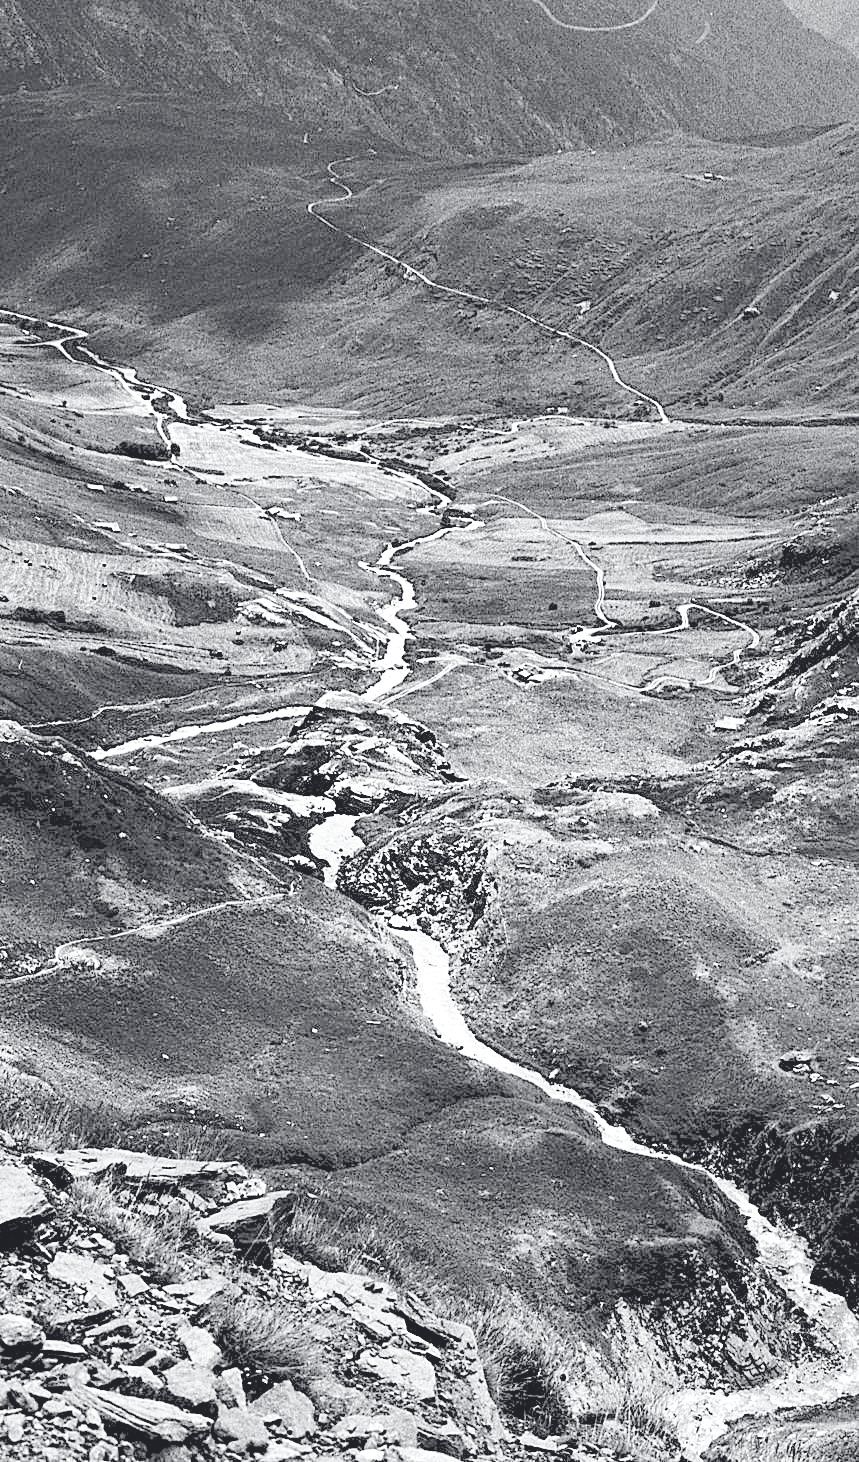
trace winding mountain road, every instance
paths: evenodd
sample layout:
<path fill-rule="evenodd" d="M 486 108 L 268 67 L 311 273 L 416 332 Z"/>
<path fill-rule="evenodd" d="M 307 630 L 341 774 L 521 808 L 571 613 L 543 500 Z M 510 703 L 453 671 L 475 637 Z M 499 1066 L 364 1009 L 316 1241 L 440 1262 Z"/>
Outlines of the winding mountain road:
<path fill-rule="evenodd" d="M 359 158 L 353 157 L 328 163 L 327 170 L 331 185 L 342 189 L 342 198 L 319 198 L 307 204 L 307 212 L 326 228 L 387 263 L 392 264 L 401 272 L 405 280 L 415 282 L 444 297 L 457 299 L 490 308 L 526 324 L 551 337 L 565 341 L 594 355 L 606 366 L 612 379 L 620 389 L 653 410 L 661 424 L 670 425 L 670 419 L 662 402 L 632 385 L 622 377 L 614 360 L 609 353 L 580 335 L 552 325 L 536 316 L 504 302 L 469 290 L 446 284 L 433 278 L 395 254 L 350 231 L 329 219 L 319 210 L 334 205 L 346 205 L 354 199 L 354 191 L 336 170 Z"/>
<path fill-rule="evenodd" d="M 105 935 L 82 936 L 58 945 L 49 961 L 37 970 L 0 981 L 0 991 L 34 982 L 49 974 L 57 973 L 74 962 L 74 955 L 82 955 L 97 946 L 111 945 L 135 938 L 158 939 L 181 927 L 213 917 L 220 913 L 239 909 L 246 910 L 263 907 L 283 900 L 286 892 L 280 891 L 256 897 L 226 900 L 181 914 L 147 920 L 138 925 Z"/>
<path fill-rule="evenodd" d="M 577 33 L 606 35 L 635 29 L 646 23 L 658 10 L 661 0 L 652 0 L 647 9 L 639 16 L 630 20 L 613 24 L 591 25 L 570 22 L 559 18 L 544 0 L 530 0 L 530 2 L 544 14 L 552 24 L 561 29 Z"/>
<path fill-rule="evenodd" d="M 732 1392 L 693 1391 L 678 1397 L 679 1418 L 690 1455 L 698 1456 L 735 1416 L 769 1413 L 785 1406 L 817 1403 L 859 1393 L 859 1323 L 842 1300 L 812 1282 L 812 1261 L 800 1238 L 769 1223 L 742 1190 L 682 1158 L 638 1143 L 624 1128 L 608 1123 L 595 1106 L 580 1094 L 499 1053 L 473 1035 L 455 1001 L 450 985 L 451 959 L 441 942 L 425 931 L 388 918 L 388 929 L 408 945 L 414 958 L 422 1009 L 441 1041 L 471 1060 L 529 1083 L 549 1100 L 573 1106 L 588 1114 L 606 1146 L 693 1173 L 717 1187 L 744 1218 L 756 1242 L 761 1267 L 808 1316 L 837 1352 L 832 1361 L 802 1359 L 795 1368 L 756 1387 Z M 394 584 L 397 592 L 380 614 L 388 629 L 386 652 L 363 699 L 371 703 L 404 697 L 403 685 L 414 673 L 404 654 L 410 628 L 403 615 L 417 603 L 414 583 L 392 567 L 393 559 L 446 534 L 476 528 L 475 522 L 444 525 L 431 534 L 388 545 L 369 572 Z M 228 900 L 182 914 L 148 920 L 135 927 L 107 935 L 78 938 L 58 946 L 51 960 L 41 969 L 3 983 L 7 986 L 26 983 L 56 972 L 93 946 L 108 946 L 134 938 L 159 938 L 174 929 L 230 911 L 271 905 L 285 896 L 279 892 Z M 197 726 L 179 727 L 163 736 L 144 737 L 98 753 L 100 761 L 118 757 L 136 749 L 187 740 L 244 725 L 297 717 L 310 707 L 289 706 Z M 342 861 L 362 846 L 354 830 L 357 819 L 334 812 L 311 831 L 311 850 L 325 865 L 325 881 L 333 890 Z M 535 519 L 547 532 L 567 542 L 596 577 L 594 612 L 599 624 L 593 635 L 615 626 L 605 611 L 605 574 L 580 543 L 516 499 L 499 496 L 486 501 L 508 503 Z M 171 430 L 158 403 L 171 400 L 168 393 L 137 382 L 133 372 L 120 371 L 86 351 L 95 364 L 143 395 L 154 413 L 162 413 L 162 426 L 169 443 Z M 730 616 L 692 601 L 677 608 L 680 622 L 670 633 L 690 628 L 689 611 L 699 610 L 757 637 L 757 632 Z M 362 245 L 444 293 L 491 303 L 467 292 L 439 285 L 373 245 Z M 497 307 L 584 346 L 610 361 L 600 349 L 503 305 Z M 85 337 L 81 331 L 45 343 L 61 350 Z M 456 668 L 451 656 L 436 676 L 412 688 L 417 691 Z M 630 393 L 657 406 L 653 399 L 626 385 Z M 451 502 L 442 491 L 433 493 L 440 503 Z M 317 214 L 326 227 L 343 232 Z M 402 471 L 401 479 L 415 481 Z"/>

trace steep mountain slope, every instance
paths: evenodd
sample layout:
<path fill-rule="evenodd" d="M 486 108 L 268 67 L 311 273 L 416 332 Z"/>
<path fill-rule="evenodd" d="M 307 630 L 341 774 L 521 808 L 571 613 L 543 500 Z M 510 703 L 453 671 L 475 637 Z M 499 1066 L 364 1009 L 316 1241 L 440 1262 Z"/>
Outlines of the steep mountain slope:
<path fill-rule="evenodd" d="M 547 151 L 554 147 L 628 139 L 670 128 L 734 135 L 792 124 L 843 120 L 856 106 L 856 73 L 849 61 L 820 37 L 810 39 L 779 0 L 691 0 L 660 0 L 642 25 L 622 28 L 647 9 L 633 0 L 559 0 L 553 11 L 530 0 L 475 0 L 466 8 L 451 0 L 413 0 L 405 6 L 382 0 L 356 7 L 345 0 L 258 0 L 251 6 L 232 0 L 203 5 L 173 0 L 130 0 L 116 8 L 80 0 L 58 7 L 49 0 L 6 0 L 0 8 L 0 87 L 6 90 L 95 81 L 140 89 L 228 96 L 273 105 L 301 130 L 367 134 L 423 152 Z M 597 27 L 593 34 L 567 27 Z"/>
<path fill-rule="evenodd" d="M 597 358 L 495 309 L 439 296 L 307 215 L 308 201 L 322 197 L 321 216 L 388 250 L 446 285 L 464 287 L 606 347 L 624 361 L 626 376 L 693 415 L 790 411 L 815 416 L 856 409 L 850 332 L 856 309 L 856 247 L 852 199 L 859 133 L 849 124 L 797 145 L 759 147 L 680 141 L 611 152 L 555 155 L 518 167 L 413 164 L 398 156 L 362 154 L 340 170 L 356 196 L 346 207 L 325 170 L 346 144 L 314 142 L 271 113 L 152 98 L 122 100 L 102 90 L 0 100 L 0 186 L 16 199 L 0 239 L 0 292 L 9 306 L 76 316 L 110 353 L 209 399 L 325 402 L 404 411 L 532 410 L 558 405 L 585 412 L 631 408 Z"/>
<path fill-rule="evenodd" d="M 211 840 L 204 840 L 186 816 L 118 775 L 105 772 L 71 751 L 64 743 L 41 737 L 7 720 L 0 722 L 0 827 L 6 862 L 3 883 L 3 973 L 9 978 L 45 964 L 62 938 L 111 935 L 131 923 L 172 916 L 182 911 L 242 897 L 241 878 L 234 882 L 225 852 Z"/>
<path fill-rule="evenodd" d="M 348 209 L 334 200 L 322 214 L 358 237 L 378 244 L 426 275 L 595 342 L 623 361 L 626 379 L 677 405 L 686 416 L 803 408 L 809 415 L 856 408 L 852 337 L 857 301 L 857 252 L 853 187 L 859 160 L 859 130 L 849 125 L 800 144 L 755 148 L 696 143 L 649 145 L 613 157 L 570 155 L 541 159 L 521 168 L 428 176 L 418 196 L 413 179 L 384 180 L 376 161 L 343 166 L 357 197 Z M 372 312 L 366 312 L 359 346 L 365 359 L 386 336 L 408 352 L 418 309 L 424 322 L 422 352 L 445 340 L 429 379 L 479 382 L 483 405 L 521 409 L 526 382 L 536 400 L 587 410 L 593 360 L 496 308 L 429 292 L 413 278 L 391 283 L 381 275 L 377 259 L 355 256 L 344 297 L 372 292 Z M 524 378 L 519 364 L 526 350 L 530 369 Z"/>

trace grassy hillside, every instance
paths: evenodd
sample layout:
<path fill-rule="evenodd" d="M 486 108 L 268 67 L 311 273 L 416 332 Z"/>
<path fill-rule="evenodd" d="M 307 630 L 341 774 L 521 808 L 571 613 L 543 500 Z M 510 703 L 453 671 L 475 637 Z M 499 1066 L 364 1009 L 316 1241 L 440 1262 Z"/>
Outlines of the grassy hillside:
<path fill-rule="evenodd" d="M 405 197 L 399 178 L 368 188 L 348 211 L 332 205 L 327 215 L 362 237 L 375 239 L 432 277 L 479 293 L 598 343 L 624 362 L 627 379 L 677 405 L 683 414 L 719 416 L 789 408 L 812 414 L 856 408 L 851 338 L 856 306 L 857 257 L 850 187 L 859 157 L 859 133 L 849 126 L 797 145 L 755 148 L 689 142 L 650 146 L 621 154 L 545 158 L 522 168 L 428 177 Z M 588 358 L 491 309 L 431 298 L 421 288 L 381 280 L 375 260 L 357 259 L 349 278 L 351 298 L 376 275 L 372 314 L 362 322 L 364 352 L 384 333 L 406 353 L 416 334 L 416 310 L 423 316 L 423 352 L 441 344 L 463 372 L 456 386 L 481 391 L 481 404 L 521 409 L 531 401 L 587 409 Z M 366 186 L 384 170 L 354 168 Z"/>
<path fill-rule="evenodd" d="M 517 167 L 409 165 L 398 157 L 364 157 L 343 168 L 357 192 L 352 207 L 338 206 L 323 165 L 349 145 L 312 141 L 272 112 L 77 92 L 6 100 L 0 107 L 0 186 L 17 201 L 0 241 L 0 293 L 8 306 L 69 314 L 96 330 L 102 348 L 214 400 L 324 401 L 395 410 L 538 410 L 558 404 L 583 412 L 619 407 L 622 400 L 596 359 L 494 310 L 434 296 L 307 216 L 308 200 L 331 194 L 327 215 L 450 284 L 470 288 L 604 345 L 625 363 L 628 378 L 695 416 L 795 412 L 808 416 L 856 410 L 849 336 L 856 306 L 856 249 L 850 200 L 859 133 L 845 126 L 799 144 L 760 147 L 678 142 L 613 153 L 554 156 Z"/>
<path fill-rule="evenodd" d="M 221 0 L 203 5 L 185 0 L 130 0 L 117 11 L 80 0 L 58 7 L 45 0 L 7 0 L 0 16 L 0 90 L 84 82 L 239 99 L 273 105 L 300 131 L 359 132 L 418 151 L 484 153 L 524 149 L 530 152 L 651 135 L 678 125 L 691 130 L 732 135 L 794 123 L 842 120 L 856 105 L 854 67 L 820 36 L 811 40 L 779 0 L 722 0 L 717 10 L 706 0 L 662 0 L 644 25 L 612 33 L 587 34 L 558 26 L 530 0 L 477 0 L 465 8 L 451 0 L 412 0 L 405 6 L 382 0 L 356 7 L 345 0 L 253 0 Z M 597 27 L 628 22 L 646 8 L 632 0 L 559 0 L 554 12 L 561 21 Z"/>
<path fill-rule="evenodd" d="M 26 972 L 37 949 L 43 963 L 53 952 L 54 942 L 90 934 L 111 933 L 140 920 L 235 897 L 238 892 L 225 854 L 215 842 L 203 840 L 187 818 L 145 790 L 71 752 L 63 743 L 36 736 L 11 723 L 3 721 L 0 739 L 0 826 L 7 862 L 4 878 L 3 933 L 5 972 Z"/>
<path fill-rule="evenodd" d="M 104 1137 L 168 1148 L 197 1140 L 318 1187 L 337 1199 L 338 1214 L 356 1208 L 399 1237 L 395 1251 L 408 1270 L 512 1318 L 540 1294 L 541 1325 L 555 1327 L 558 1347 L 597 1346 L 611 1369 L 614 1307 L 622 1303 L 639 1313 L 657 1357 L 688 1380 L 735 1375 L 720 1348 L 740 1333 L 756 1366 L 766 1368 L 795 1349 L 802 1334 L 776 1292 L 761 1291 L 778 1324 L 751 1329 L 751 1242 L 732 1208 L 696 1177 L 603 1147 L 589 1118 L 545 1103 L 524 1085 L 487 1071 L 436 1040 L 404 998 L 401 958 L 364 913 L 317 882 L 296 877 L 278 897 L 213 907 L 214 890 L 192 887 L 192 872 L 212 856 L 201 835 L 158 798 L 48 741 L 20 735 L 3 743 L 6 782 L 16 761 L 31 795 L 5 795 L 4 846 L 14 848 L 16 876 L 4 879 L 3 946 L 16 960 L 0 981 L 0 1025 L 5 1059 L 97 1120 Z M 160 918 L 108 938 L 87 931 L 82 906 L 88 897 L 120 889 L 119 848 L 126 847 L 128 892 L 137 894 L 137 918 L 165 880 L 172 880 L 175 906 L 196 895 L 204 912 L 184 922 L 165 907 Z M 64 917 L 72 944 L 38 974 L 14 940 L 21 919 L 56 938 Z M 93 829 L 134 798 L 128 844 L 112 839 L 110 869 L 92 867 Z M 33 858 L 22 842 L 33 821 L 41 828 L 40 922 L 26 891 Z M 150 824 L 159 814 L 164 831 L 161 862 L 154 865 Z M 51 774 L 60 790 L 51 795 L 44 784 Z M 693 1304 L 700 1320 L 687 1329 Z M 171 823 L 185 835 L 179 847 Z"/>

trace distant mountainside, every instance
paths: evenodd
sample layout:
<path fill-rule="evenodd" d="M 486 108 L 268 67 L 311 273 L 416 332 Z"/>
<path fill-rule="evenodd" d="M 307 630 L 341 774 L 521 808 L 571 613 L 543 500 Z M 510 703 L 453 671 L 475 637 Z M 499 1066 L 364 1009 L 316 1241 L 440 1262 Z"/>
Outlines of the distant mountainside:
<path fill-rule="evenodd" d="M 238 98 L 277 107 L 284 120 L 316 134 L 370 134 L 413 150 L 472 154 L 623 142 L 680 128 L 712 135 L 738 135 L 793 125 L 841 121 L 857 113 L 859 68 L 821 36 L 812 38 L 780 0 L 662 0 L 640 25 L 646 0 L 557 0 L 554 9 L 531 0 L 475 0 L 466 8 L 452 0 L 369 0 L 358 8 L 348 0 L 215 0 L 129 0 L 107 7 L 92 0 L 0 0 L 0 92 L 94 82 L 146 90 Z M 573 27 L 601 27 L 592 34 Z"/>
<path fill-rule="evenodd" d="M 801 21 L 846 47 L 859 54 L 859 9 L 854 0 L 785 0 L 789 7 Z"/>
<path fill-rule="evenodd" d="M 0 297 L 11 306 L 92 327 L 106 356 L 132 362 L 150 380 L 169 380 L 198 401 L 305 401 L 403 413 L 543 410 L 553 405 L 590 413 L 626 409 L 601 363 L 496 310 L 438 297 L 308 216 L 308 200 L 325 197 L 322 213 L 437 279 L 536 315 L 553 327 L 574 329 L 585 301 L 584 334 L 622 360 L 630 375 L 685 415 L 855 414 L 857 403 L 851 332 L 856 310 L 857 254 L 852 203 L 859 131 L 853 124 L 792 145 L 751 146 L 678 139 L 619 151 L 564 153 L 521 165 L 424 163 L 377 151 L 340 166 L 356 195 L 350 207 L 338 205 L 324 165 L 348 150 L 309 145 L 270 112 L 154 97 L 125 99 L 82 90 L 0 99 L 0 185 L 15 202 L 0 238 Z"/>

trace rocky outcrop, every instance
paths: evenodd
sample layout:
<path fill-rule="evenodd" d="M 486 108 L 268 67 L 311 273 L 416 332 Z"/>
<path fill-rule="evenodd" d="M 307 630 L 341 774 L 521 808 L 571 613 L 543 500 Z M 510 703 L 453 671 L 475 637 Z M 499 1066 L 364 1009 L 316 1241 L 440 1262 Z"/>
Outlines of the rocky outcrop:
<path fill-rule="evenodd" d="M 66 1187 L 78 1180 L 108 1178 L 114 1183 L 133 1184 L 136 1188 L 174 1191 L 183 1188 L 202 1188 L 218 1182 L 241 1181 L 247 1173 L 240 1163 L 173 1159 L 116 1148 L 101 1148 L 53 1152 L 40 1151 L 29 1154 L 28 1159 L 37 1172 L 44 1174 L 57 1186 Z"/>
<path fill-rule="evenodd" d="M 431 823 L 425 816 L 413 818 L 404 814 L 402 828 L 370 842 L 365 852 L 349 860 L 340 873 L 340 886 L 345 893 L 370 909 L 387 911 L 403 918 L 416 918 L 424 929 L 444 929 L 449 936 L 472 928 L 484 914 L 487 895 L 485 885 L 487 849 L 480 835 L 463 826 L 457 805 L 441 805 Z"/>
<path fill-rule="evenodd" d="M 706 1453 L 704 1462 L 759 1462 L 765 1458 L 770 1462 L 854 1462 L 859 1453 L 859 1407 L 855 1399 L 817 1408 L 786 1410 L 774 1418 L 752 1418 L 735 1424 L 727 1436 L 718 1440 Z"/>
<path fill-rule="evenodd" d="M 457 780 L 434 735 L 425 727 L 409 719 L 347 705 L 342 709 L 315 706 L 279 748 L 249 755 L 242 765 L 242 774 L 263 786 L 303 795 L 325 794 L 333 800 L 340 812 L 368 812 L 382 802 L 406 801 L 435 790 L 438 784 Z"/>
<path fill-rule="evenodd" d="M 398 1295 L 388 1284 L 359 1274 L 325 1272 L 274 1247 L 269 1271 L 245 1267 L 224 1248 L 207 1240 L 219 1228 L 236 1236 L 253 1214 L 287 1221 L 293 1206 L 280 1193 L 257 1194 L 260 1183 L 233 1164 L 182 1163 L 194 1179 L 210 1171 L 197 1185 L 123 1189 L 121 1168 L 92 1150 L 68 1153 L 50 1168 L 60 1185 L 54 1189 L 12 1150 L 3 1169 L 8 1189 L 39 1197 L 39 1243 L 23 1230 L 0 1264 L 0 1449 L 30 1460 L 50 1456 L 117 1462 L 126 1457 L 162 1454 L 180 1462 L 255 1454 L 275 1462 L 355 1455 L 395 1462 L 431 1462 L 435 1458 L 525 1454 L 506 1434 L 489 1395 L 472 1331 L 439 1317 L 415 1296 Z M 171 1254 L 176 1276 L 169 1284 L 155 1279 L 152 1264 L 156 1244 L 184 1231 Z M 231 1188 L 236 1201 L 200 1225 L 206 1241 L 189 1242 L 195 1212 Z M 135 1154 L 138 1162 L 157 1173 L 162 1160 Z M 100 1175 L 97 1186 L 90 1176 L 67 1179 L 75 1169 Z"/>
<path fill-rule="evenodd" d="M 840 665 L 845 664 L 842 680 L 849 677 L 853 669 L 848 658 L 859 637 L 859 594 L 854 594 L 817 615 L 803 625 L 788 653 L 752 704 L 752 709 L 766 712 L 771 723 L 792 722 L 813 710 L 833 689 L 832 680 L 838 681 Z"/>
<path fill-rule="evenodd" d="M 785 1221 L 809 1238 L 816 1261 L 813 1280 L 844 1296 L 853 1308 L 859 1308 L 859 1134 L 851 1124 L 825 1118 L 792 1125 L 781 1121 L 738 1128 L 717 1140 L 718 1161 L 739 1180 L 766 1214 Z"/>
<path fill-rule="evenodd" d="M 276 1192 L 238 1201 L 219 1210 L 200 1221 L 199 1228 L 202 1234 L 219 1242 L 226 1240 L 245 1261 L 269 1268 L 273 1265 L 275 1244 L 289 1226 L 295 1211 L 295 1197 L 290 1192 Z"/>
<path fill-rule="evenodd" d="M 44 1192 L 27 1170 L 16 1164 L 2 1163 L 0 1167 L 0 1247 L 5 1247 L 24 1238 L 30 1237 L 36 1228 L 50 1216 L 53 1210 Z"/>

